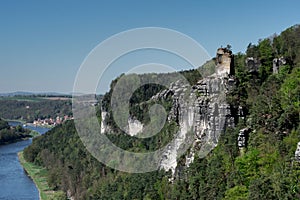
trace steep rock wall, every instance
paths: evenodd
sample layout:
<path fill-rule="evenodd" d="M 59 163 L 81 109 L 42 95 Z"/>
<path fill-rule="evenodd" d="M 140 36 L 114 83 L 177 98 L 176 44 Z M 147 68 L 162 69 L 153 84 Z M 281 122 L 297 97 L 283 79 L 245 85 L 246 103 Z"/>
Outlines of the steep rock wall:
<path fill-rule="evenodd" d="M 190 144 L 189 148 L 190 148 L 189 152 L 186 156 L 186 166 L 193 162 L 195 154 L 201 157 L 205 156 L 217 145 L 219 136 L 224 130 L 226 126 L 234 126 L 234 119 L 232 116 L 229 105 L 226 101 L 226 95 L 233 83 L 231 79 L 228 78 L 227 74 L 217 75 L 219 74 L 214 74 L 201 80 L 195 85 L 191 87 L 179 80 L 171 84 L 169 88 L 152 97 L 152 100 L 165 99 L 172 95 L 172 106 L 171 110 L 168 114 L 168 121 L 175 121 L 179 126 L 179 130 L 174 136 L 173 141 L 169 143 L 160 162 L 160 168 L 167 170 L 165 171 L 171 170 L 174 175 L 178 159 L 181 154 L 183 148 L 186 148 L 185 144 Z M 143 130 L 143 124 L 135 119 L 129 118 L 128 121 L 127 131 L 129 135 L 134 136 Z M 106 112 L 102 112 L 101 129 L 101 134 L 109 131 L 110 127 L 106 125 L 105 121 L 108 115 Z"/>
<path fill-rule="evenodd" d="M 173 174 L 175 173 L 179 156 L 186 155 L 184 164 L 188 167 L 193 160 L 196 154 L 200 157 L 204 157 L 217 145 L 220 134 L 225 130 L 225 127 L 234 126 L 234 118 L 231 112 L 230 106 L 226 101 L 226 95 L 235 84 L 233 77 L 234 73 L 233 58 L 231 51 L 225 48 L 219 48 L 216 57 L 217 63 L 215 73 L 202 79 L 196 85 L 190 86 L 185 80 L 178 80 L 172 83 L 169 88 L 160 92 L 151 98 L 153 101 L 162 100 L 166 100 L 172 97 L 172 107 L 167 118 L 168 121 L 174 121 L 179 125 L 179 130 L 174 135 L 173 139 L 163 151 L 163 155 L 159 163 L 159 167 L 167 171 L 171 170 Z M 129 135 L 134 136 L 143 131 L 144 125 L 134 118 L 129 117 L 126 129 Z M 101 133 L 107 132 L 110 128 L 106 125 L 105 120 L 109 114 L 101 113 L 102 120 L 101 127 Z"/>
<path fill-rule="evenodd" d="M 231 116 L 230 107 L 228 103 L 226 103 L 226 94 L 229 90 L 229 86 L 228 77 L 213 75 L 199 81 L 198 83 L 189 90 L 187 85 L 183 85 L 180 81 L 175 82 L 169 89 L 162 92 L 156 96 L 156 98 L 165 96 L 168 92 L 173 94 L 173 105 L 168 117 L 168 120 L 175 120 L 179 125 L 179 131 L 175 134 L 174 143 L 170 143 L 161 161 L 161 168 L 175 172 L 178 158 L 180 150 L 186 143 L 187 134 L 192 134 L 193 139 L 189 153 L 186 157 L 186 165 L 188 166 L 193 161 L 195 153 L 202 157 L 206 155 L 217 145 L 219 136 L 225 128 L 225 126 L 234 126 L 234 120 Z"/>

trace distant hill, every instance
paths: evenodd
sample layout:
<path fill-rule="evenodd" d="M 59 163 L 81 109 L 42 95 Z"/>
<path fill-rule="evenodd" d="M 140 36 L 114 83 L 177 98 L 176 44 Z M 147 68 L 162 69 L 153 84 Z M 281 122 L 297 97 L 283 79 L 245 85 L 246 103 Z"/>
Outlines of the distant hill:
<path fill-rule="evenodd" d="M 0 96 L 5 96 L 3 97 L 12 96 L 26 96 L 33 95 L 35 94 L 31 92 L 27 92 L 17 91 L 18 92 L 4 93 L 0 93 Z"/>
<path fill-rule="evenodd" d="M 41 96 L 39 95 L 44 96 L 68 96 L 71 94 L 66 94 L 54 92 L 49 92 L 41 93 L 31 92 L 19 91 L 15 91 L 17 92 L 5 93 L 0 93 L 0 98 L 1 96 L 3 97 L 20 96 Z"/>

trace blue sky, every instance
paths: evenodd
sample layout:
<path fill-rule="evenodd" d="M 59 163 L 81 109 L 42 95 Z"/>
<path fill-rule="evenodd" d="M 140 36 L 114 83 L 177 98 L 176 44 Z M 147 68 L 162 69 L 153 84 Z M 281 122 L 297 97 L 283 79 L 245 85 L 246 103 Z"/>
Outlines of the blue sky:
<path fill-rule="evenodd" d="M 135 1 L 131 0 L 125 1 L 80 1 L 70 0 L 42 1 L 0 0 L 0 93 L 18 91 L 49 92 L 56 92 L 71 93 L 75 77 L 80 65 L 91 50 L 102 41 L 115 34 L 129 29 L 143 27 L 161 27 L 173 29 L 181 32 L 193 38 L 205 48 L 211 56 L 214 56 L 216 49 L 222 45 L 231 44 L 234 52 L 244 52 L 246 47 L 250 42 L 257 43 L 258 39 L 268 37 L 274 33 L 278 33 L 291 26 L 300 22 L 300 0 L 278 1 L 274 0 L 232 1 L 185 1 L 167 0 Z M 99 92 L 104 92 L 110 79 L 127 70 L 120 67 L 107 74 L 107 81 Z"/>

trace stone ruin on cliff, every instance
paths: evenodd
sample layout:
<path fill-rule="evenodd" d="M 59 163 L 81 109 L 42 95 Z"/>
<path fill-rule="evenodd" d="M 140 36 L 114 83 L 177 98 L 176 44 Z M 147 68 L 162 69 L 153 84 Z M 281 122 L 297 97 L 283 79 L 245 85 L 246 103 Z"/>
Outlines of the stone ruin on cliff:
<path fill-rule="evenodd" d="M 227 48 L 219 48 L 217 49 L 216 60 L 216 74 L 223 77 L 227 75 L 228 76 L 234 75 L 234 57 L 232 53 L 232 51 Z"/>

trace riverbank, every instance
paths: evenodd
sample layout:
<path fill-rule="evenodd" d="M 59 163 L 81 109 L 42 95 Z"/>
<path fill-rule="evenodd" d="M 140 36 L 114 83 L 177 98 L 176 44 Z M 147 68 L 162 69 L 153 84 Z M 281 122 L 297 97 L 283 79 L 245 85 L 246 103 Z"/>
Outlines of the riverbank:
<path fill-rule="evenodd" d="M 50 200 L 55 199 L 59 200 L 66 199 L 66 194 L 62 191 L 53 191 L 49 186 L 47 182 L 47 173 L 48 173 L 46 169 L 42 167 L 26 161 L 23 156 L 23 152 L 22 151 L 18 153 L 19 160 L 24 169 L 30 177 L 31 177 L 39 191 L 39 196 L 41 200 Z"/>
<path fill-rule="evenodd" d="M 25 124 L 27 122 L 23 120 L 9 119 L 1 118 L 4 120 L 8 122 L 16 122 L 21 124 Z"/>

